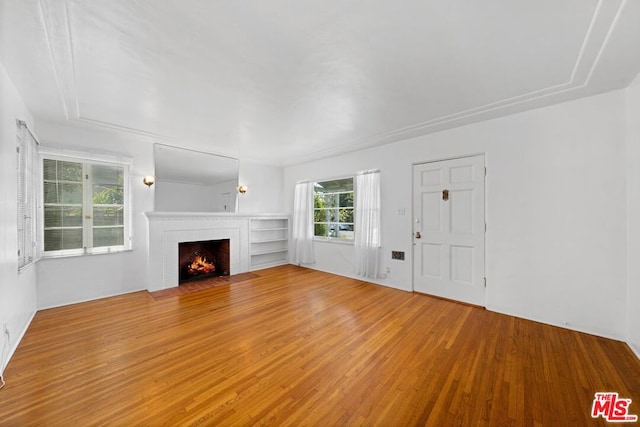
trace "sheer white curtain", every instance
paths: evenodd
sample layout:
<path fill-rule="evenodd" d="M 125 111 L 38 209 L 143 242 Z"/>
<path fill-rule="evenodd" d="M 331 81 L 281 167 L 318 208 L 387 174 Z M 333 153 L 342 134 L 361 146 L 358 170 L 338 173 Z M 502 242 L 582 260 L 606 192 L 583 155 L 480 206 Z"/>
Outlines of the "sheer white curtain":
<path fill-rule="evenodd" d="M 379 253 L 381 244 L 380 241 L 380 212 L 381 208 L 380 193 L 380 174 L 378 170 L 360 172 L 356 175 L 355 182 L 355 243 L 356 265 L 356 273 L 361 276 L 374 279 L 378 277 Z"/>
<path fill-rule="evenodd" d="M 313 182 L 301 182 L 296 184 L 294 196 L 293 222 L 292 233 L 292 262 L 296 264 L 309 264 L 314 262 L 313 241 L 314 232 L 313 227 L 313 214 L 314 210 L 313 201 L 314 186 Z"/>

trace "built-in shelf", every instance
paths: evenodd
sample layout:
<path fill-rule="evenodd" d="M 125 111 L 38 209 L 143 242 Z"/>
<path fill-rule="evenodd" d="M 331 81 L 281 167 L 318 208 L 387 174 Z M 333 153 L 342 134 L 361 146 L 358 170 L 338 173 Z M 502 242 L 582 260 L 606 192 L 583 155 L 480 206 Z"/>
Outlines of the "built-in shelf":
<path fill-rule="evenodd" d="M 272 249 L 270 250 L 258 250 L 251 253 L 252 257 L 254 255 L 262 255 L 274 253 L 280 253 L 284 251 L 286 251 L 286 249 Z"/>
<path fill-rule="evenodd" d="M 287 217 L 271 217 L 267 218 L 250 218 L 250 270 L 256 270 L 281 265 L 288 263 L 288 251 L 289 229 L 288 225 L 289 221 Z"/>
<path fill-rule="evenodd" d="M 264 243 L 278 241 L 288 241 L 288 239 L 287 238 L 284 238 L 280 239 L 274 239 L 258 240 L 254 240 L 250 243 Z"/>

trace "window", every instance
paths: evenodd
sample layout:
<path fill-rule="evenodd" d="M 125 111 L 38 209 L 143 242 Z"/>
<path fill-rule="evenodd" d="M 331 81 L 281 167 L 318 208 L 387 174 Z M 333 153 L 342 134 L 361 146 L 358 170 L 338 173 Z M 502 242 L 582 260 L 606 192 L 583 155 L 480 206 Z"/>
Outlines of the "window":
<path fill-rule="evenodd" d="M 128 165 L 126 164 L 45 155 L 42 162 L 43 190 L 43 243 L 45 256 L 53 256 L 76 255 L 86 253 L 101 253 L 130 249 L 129 227 L 128 184 Z"/>
<path fill-rule="evenodd" d="M 314 183 L 314 236 L 331 239 L 354 240 L 354 190 L 353 177 L 333 180 Z"/>
<path fill-rule="evenodd" d="M 36 210 L 37 167 L 37 142 L 23 121 L 17 121 L 17 182 L 18 186 L 17 193 L 17 241 L 18 269 L 22 270 L 36 260 Z"/>

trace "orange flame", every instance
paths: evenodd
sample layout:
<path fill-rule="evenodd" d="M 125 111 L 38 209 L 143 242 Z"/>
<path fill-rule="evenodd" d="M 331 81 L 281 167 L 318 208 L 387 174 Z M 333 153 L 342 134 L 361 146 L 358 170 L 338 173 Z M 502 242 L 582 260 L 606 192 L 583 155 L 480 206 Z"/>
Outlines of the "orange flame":
<path fill-rule="evenodd" d="M 207 261 L 206 257 L 198 255 L 196 255 L 193 261 L 188 265 L 187 270 L 189 274 L 204 274 L 209 273 L 215 271 L 215 265 L 211 262 Z"/>

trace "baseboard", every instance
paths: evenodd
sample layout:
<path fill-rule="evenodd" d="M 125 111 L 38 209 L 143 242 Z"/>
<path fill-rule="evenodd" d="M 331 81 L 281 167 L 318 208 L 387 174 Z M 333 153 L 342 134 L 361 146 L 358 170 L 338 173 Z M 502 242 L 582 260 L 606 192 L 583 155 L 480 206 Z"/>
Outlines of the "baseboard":
<path fill-rule="evenodd" d="M 561 323 L 557 323 L 544 319 L 536 318 L 532 316 L 527 316 L 514 312 L 502 307 L 497 306 L 487 305 L 486 309 L 490 311 L 532 321 L 579 332 L 623 342 L 626 342 L 622 337 L 603 331 L 598 331 L 581 327 L 574 325 Z M 302 267 L 350 278 L 363 281 L 404 291 L 411 292 L 413 290 L 408 290 L 378 281 L 357 276 L 338 273 L 320 268 L 313 264 L 303 264 Z M 640 350 L 631 348 L 637 356 Z"/>
<path fill-rule="evenodd" d="M 387 283 L 377 280 L 369 278 L 365 278 L 360 276 L 348 274 L 338 273 L 329 270 L 316 267 L 314 264 L 298 264 L 290 263 L 290 264 L 323 272 L 335 275 L 365 282 L 387 287 L 398 290 L 406 292 L 413 292 L 412 289 L 401 288 L 392 284 Z"/>
<path fill-rule="evenodd" d="M 24 337 L 37 312 L 38 311 L 34 311 L 30 316 L 28 320 L 22 330 L 18 335 L 14 343 L 10 346 L 5 365 L 0 367 L 0 372 L 4 373 L 4 371 L 8 365 L 12 358 L 20 343 Z"/>
<path fill-rule="evenodd" d="M 537 318 L 532 316 L 526 316 L 498 306 L 487 305 L 486 309 L 490 311 L 515 317 L 540 323 L 565 329 L 596 336 L 623 342 L 626 342 L 622 337 L 603 331 L 598 331 L 570 324 L 558 323 L 544 319 Z"/>
<path fill-rule="evenodd" d="M 640 348 L 627 341 L 627 345 L 630 349 L 636 356 L 640 361 Z"/>
<path fill-rule="evenodd" d="M 37 311 L 54 308 L 67 306 L 101 299 L 114 297 L 131 293 L 143 291 L 147 291 L 147 288 L 139 288 L 141 289 L 128 290 L 123 292 L 119 292 L 107 294 L 100 296 L 93 297 L 72 301 L 59 303 L 55 303 L 41 306 L 38 304 Z"/>

